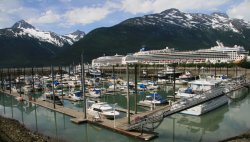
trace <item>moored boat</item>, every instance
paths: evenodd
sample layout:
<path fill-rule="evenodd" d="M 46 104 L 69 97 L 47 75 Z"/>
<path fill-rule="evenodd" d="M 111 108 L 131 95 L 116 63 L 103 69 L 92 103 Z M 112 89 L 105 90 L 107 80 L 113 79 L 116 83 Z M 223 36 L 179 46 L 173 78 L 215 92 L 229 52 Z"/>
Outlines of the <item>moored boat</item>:
<path fill-rule="evenodd" d="M 112 106 L 106 102 L 99 102 L 97 103 L 93 103 L 88 109 L 88 114 L 94 116 L 97 114 L 98 114 L 105 117 L 109 119 L 114 119 L 114 117 L 116 117 L 120 115 L 120 113 L 119 112 L 114 110 L 113 106 Z"/>

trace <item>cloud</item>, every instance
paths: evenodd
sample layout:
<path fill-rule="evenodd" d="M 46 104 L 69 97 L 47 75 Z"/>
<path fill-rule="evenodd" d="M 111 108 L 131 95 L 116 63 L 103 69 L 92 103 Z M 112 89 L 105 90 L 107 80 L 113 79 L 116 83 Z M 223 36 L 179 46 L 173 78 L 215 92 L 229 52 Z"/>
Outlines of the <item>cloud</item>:
<path fill-rule="evenodd" d="M 20 20 L 23 19 L 27 19 L 28 17 L 32 17 L 38 13 L 40 12 L 36 9 L 31 7 L 25 7 L 22 2 L 23 1 L 17 0 L 10 0 L 12 1 L 6 0 L 1 0 L 0 3 L 0 28 L 4 28 L 9 27 L 15 23 L 15 22 Z"/>
<path fill-rule="evenodd" d="M 68 24 L 72 25 L 76 24 L 80 24 L 84 25 L 89 24 L 103 19 L 112 11 L 109 8 L 105 7 L 84 7 L 80 8 L 77 8 L 66 12 L 64 16 Z"/>
<path fill-rule="evenodd" d="M 217 7 L 221 6 L 231 0 L 211 0 L 207 1 L 201 0 L 123 0 L 121 3 L 121 7 L 123 11 L 134 14 L 143 13 L 156 12 L 160 12 L 167 9 L 172 8 L 177 8 L 183 11 L 192 10 L 205 10 L 203 9 L 209 10 L 213 10 Z"/>
<path fill-rule="evenodd" d="M 234 6 L 228 10 L 227 9 L 227 13 L 230 17 L 235 18 L 243 19 L 249 21 L 250 21 L 250 16 L 249 12 L 250 6 L 250 2 L 249 0 L 245 0 L 239 4 L 235 6 Z"/>
<path fill-rule="evenodd" d="M 51 10 L 49 10 L 43 13 L 42 14 L 40 17 L 36 17 L 28 19 L 27 21 L 32 24 L 46 24 L 59 22 L 59 21 L 61 17 L 61 16 L 55 13 Z"/>

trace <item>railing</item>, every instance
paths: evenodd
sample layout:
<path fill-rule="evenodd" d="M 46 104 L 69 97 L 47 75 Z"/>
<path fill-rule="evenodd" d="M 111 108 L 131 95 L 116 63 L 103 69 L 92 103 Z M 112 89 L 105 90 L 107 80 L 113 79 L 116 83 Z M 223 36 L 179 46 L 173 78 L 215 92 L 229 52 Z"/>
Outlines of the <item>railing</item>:
<path fill-rule="evenodd" d="M 140 131 L 144 130 L 148 130 L 152 131 L 160 125 L 152 125 L 156 123 L 160 124 L 164 118 L 171 115 L 175 113 L 177 113 L 190 108 L 208 101 L 221 96 L 225 95 L 225 94 L 240 88 L 244 86 L 249 86 L 250 82 L 248 82 L 244 79 L 234 78 L 231 82 L 235 82 L 235 84 L 233 85 L 227 85 L 212 89 L 202 93 L 195 95 L 192 97 L 181 99 L 166 107 L 160 110 L 150 114 L 146 115 L 143 117 L 137 118 L 131 122 L 127 129 L 128 130 L 140 130 Z"/>

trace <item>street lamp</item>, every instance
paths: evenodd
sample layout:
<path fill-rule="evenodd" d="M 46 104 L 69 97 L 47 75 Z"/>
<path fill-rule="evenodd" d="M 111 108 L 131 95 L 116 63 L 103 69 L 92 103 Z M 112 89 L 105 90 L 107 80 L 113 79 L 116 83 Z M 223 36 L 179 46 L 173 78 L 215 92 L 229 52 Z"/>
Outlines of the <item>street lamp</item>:
<path fill-rule="evenodd" d="M 115 120 L 115 107 L 117 104 L 116 102 L 113 106 L 114 119 L 114 127 L 113 125 L 114 129 L 116 127 Z"/>

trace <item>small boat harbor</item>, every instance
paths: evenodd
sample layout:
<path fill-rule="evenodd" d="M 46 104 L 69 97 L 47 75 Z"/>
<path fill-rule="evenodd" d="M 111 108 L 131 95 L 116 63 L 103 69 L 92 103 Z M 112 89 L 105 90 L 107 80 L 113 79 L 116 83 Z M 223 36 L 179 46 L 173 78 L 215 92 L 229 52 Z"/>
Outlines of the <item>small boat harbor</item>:
<path fill-rule="evenodd" d="M 5 94 L 15 97 L 17 101 L 24 102 L 28 102 L 69 116 L 71 122 L 80 125 L 83 123 L 88 123 L 102 127 L 125 135 L 144 140 L 150 140 L 159 136 L 154 130 L 161 125 L 163 119 L 177 113 L 200 116 L 217 108 L 223 105 L 228 104 L 229 100 L 235 101 L 242 96 L 236 95 L 232 92 L 245 88 L 249 89 L 250 85 L 250 80 L 248 80 L 248 70 L 243 68 L 234 67 L 230 68 L 194 68 L 171 66 L 151 66 L 151 67 L 134 64 L 120 67 L 112 66 L 108 66 L 97 69 L 88 67 L 82 64 L 81 65 L 65 67 L 29 68 L 16 68 L 0 69 L 0 91 Z M 110 103 L 102 101 L 102 98 L 114 97 L 115 96 L 122 96 L 125 98 L 121 105 L 114 100 Z M 167 86 L 173 89 L 171 95 L 164 95 L 158 90 Z M 77 103 L 81 106 L 77 109 L 69 107 L 65 104 L 65 100 L 73 103 Z"/>

